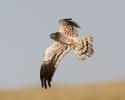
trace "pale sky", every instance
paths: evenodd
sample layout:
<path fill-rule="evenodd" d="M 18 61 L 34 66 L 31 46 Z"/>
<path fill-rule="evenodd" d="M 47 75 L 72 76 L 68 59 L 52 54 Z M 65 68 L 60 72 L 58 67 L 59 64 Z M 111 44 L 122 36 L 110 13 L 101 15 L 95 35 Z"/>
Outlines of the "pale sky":
<path fill-rule="evenodd" d="M 1 0 L 0 3 L 0 88 L 18 88 L 30 86 L 41 85 L 39 73 L 40 73 L 40 68 L 42 61 L 44 52 L 53 42 L 48 35 L 59 30 L 58 20 L 65 18 L 71 18 L 75 21 L 80 25 L 82 29 L 78 29 L 79 34 L 80 36 L 87 35 L 91 35 L 94 39 L 93 45 L 94 45 L 95 54 L 90 58 L 85 61 L 78 60 L 75 56 L 72 51 L 65 56 L 60 63 L 59 66 L 54 75 L 52 83 L 52 86 L 56 84 L 80 84 L 96 82 L 115 81 L 125 79 L 125 0 L 45 0 Z"/>

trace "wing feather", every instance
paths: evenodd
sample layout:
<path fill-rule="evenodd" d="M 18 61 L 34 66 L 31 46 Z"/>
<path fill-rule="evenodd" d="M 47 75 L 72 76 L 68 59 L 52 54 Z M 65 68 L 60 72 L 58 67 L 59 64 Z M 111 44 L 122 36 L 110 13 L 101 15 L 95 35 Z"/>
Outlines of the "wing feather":
<path fill-rule="evenodd" d="M 58 22 L 60 26 L 59 32 L 67 36 L 71 36 L 74 37 L 78 36 L 77 28 L 81 28 L 80 27 L 76 22 L 72 21 L 72 19 L 70 18 L 66 18 L 68 19 L 62 19 L 58 21 Z"/>
<path fill-rule="evenodd" d="M 79 24 L 73 21 L 72 22 L 72 18 L 65 18 L 67 19 L 63 19 L 59 20 L 59 22 L 63 22 L 63 26 L 65 22 L 65 25 L 68 25 L 73 26 L 77 28 L 80 28 L 80 26 L 78 25 Z"/>
<path fill-rule="evenodd" d="M 46 90 L 47 86 L 47 82 L 48 82 L 48 86 L 51 87 L 51 83 L 50 83 L 52 80 L 52 76 L 53 78 L 54 73 L 58 66 L 60 61 L 61 61 L 61 60 L 66 54 L 67 53 L 73 48 L 71 47 L 67 44 L 55 41 L 50 47 L 46 49 L 42 65 L 41 66 L 40 72 L 40 76 L 42 87 L 45 87 Z M 58 22 L 60 26 L 59 32 L 64 35 L 66 36 L 77 37 L 78 35 L 77 28 L 81 28 L 80 27 L 76 22 L 72 21 L 72 19 L 70 18 L 66 18 L 68 19 L 63 19 L 58 21 Z"/>
<path fill-rule="evenodd" d="M 48 82 L 48 86 L 51 87 L 51 83 L 50 83 L 52 80 L 52 76 L 53 78 L 54 73 L 58 66 L 60 61 L 61 61 L 61 60 L 66 54 L 67 53 L 71 50 L 71 47 L 69 45 L 55 41 L 52 45 L 48 48 L 47 49 L 45 52 L 43 63 L 42 63 L 40 72 L 40 76 L 42 87 L 45 87 L 46 90 L 47 86 L 47 82 Z"/>

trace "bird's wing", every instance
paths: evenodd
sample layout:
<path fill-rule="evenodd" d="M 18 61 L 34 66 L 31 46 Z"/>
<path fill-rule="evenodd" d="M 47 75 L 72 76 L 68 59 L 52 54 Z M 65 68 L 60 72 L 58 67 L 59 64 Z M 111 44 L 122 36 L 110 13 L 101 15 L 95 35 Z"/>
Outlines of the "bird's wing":
<path fill-rule="evenodd" d="M 93 45 L 90 43 L 93 42 L 93 38 L 89 36 L 82 36 L 80 37 L 73 37 L 73 43 L 74 47 L 73 45 L 73 51 L 78 59 L 83 60 L 87 59 L 86 58 L 86 56 L 91 57 L 89 56 L 93 55 L 94 51 L 93 49 Z"/>
<path fill-rule="evenodd" d="M 71 47 L 70 45 L 65 43 L 65 40 L 64 43 L 59 42 L 55 41 L 45 52 L 43 62 L 41 66 L 40 75 L 42 87 L 45 87 L 46 90 L 47 86 L 47 81 L 50 88 L 51 86 L 50 82 L 52 81 L 52 79 L 53 75 L 61 60 L 66 54 L 67 53 L 72 49 L 72 45 Z M 72 21 L 72 19 L 70 18 L 66 18 L 68 19 L 63 19 L 58 21 L 58 22 L 60 26 L 59 32 L 63 35 L 72 37 L 77 37 L 78 35 L 77 29 L 75 28 L 80 28 L 80 27 L 76 22 Z"/>
<path fill-rule="evenodd" d="M 72 21 L 72 19 L 70 18 L 66 18 L 68 19 L 62 19 L 58 21 L 58 23 L 60 26 L 59 32 L 63 34 L 64 35 L 68 36 L 77 37 L 78 35 L 77 28 L 81 28 L 80 27 L 76 22 Z"/>
<path fill-rule="evenodd" d="M 67 53 L 71 50 L 71 47 L 67 44 L 61 43 L 56 41 L 48 48 L 47 48 L 45 52 L 43 61 L 41 66 L 40 75 L 42 87 L 45 87 L 46 90 L 47 86 L 47 82 L 48 82 L 48 86 L 51 87 L 51 83 L 50 83 L 52 80 L 53 75 L 59 64 L 59 63 L 61 60 L 66 54 Z"/>

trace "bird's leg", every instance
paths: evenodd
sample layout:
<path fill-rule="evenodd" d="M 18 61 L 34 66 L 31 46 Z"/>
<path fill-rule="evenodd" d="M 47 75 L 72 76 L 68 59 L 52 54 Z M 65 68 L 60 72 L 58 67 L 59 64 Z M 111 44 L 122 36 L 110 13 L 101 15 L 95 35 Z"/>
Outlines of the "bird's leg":
<path fill-rule="evenodd" d="M 73 44 L 73 40 L 70 40 L 69 43 L 70 48 Z"/>

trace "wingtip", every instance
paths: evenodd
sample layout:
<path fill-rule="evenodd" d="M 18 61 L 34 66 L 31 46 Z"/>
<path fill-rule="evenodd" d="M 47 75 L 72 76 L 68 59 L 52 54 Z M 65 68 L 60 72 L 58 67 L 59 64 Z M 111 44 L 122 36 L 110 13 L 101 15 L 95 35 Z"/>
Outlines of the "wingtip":
<path fill-rule="evenodd" d="M 61 19 L 64 20 L 72 20 L 72 18 L 64 18 L 66 19 Z"/>
<path fill-rule="evenodd" d="M 51 87 L 51 83 L 53 75 L 56 69 L 55 68 L 54 62 L 55 58 L 56 55 L 55 54 L 52 58 L 51 62 L 49 63 L 47 63 L 43 62 L 41 66 L 40 72 L 40 76 L 42 88 L 48 89 L 47 88 L 47 87 Z M 47 85 L 47 83 L 48 83 L 48 84 Z"/>

